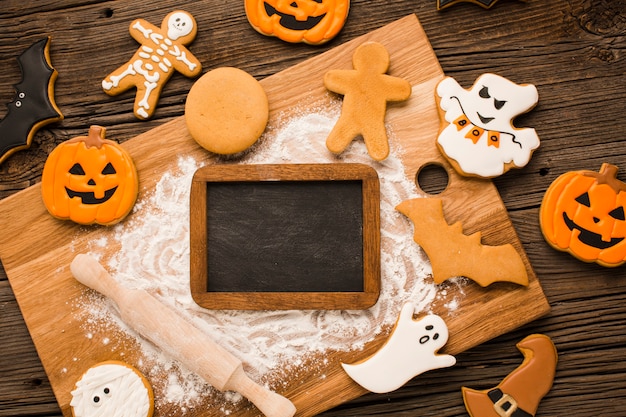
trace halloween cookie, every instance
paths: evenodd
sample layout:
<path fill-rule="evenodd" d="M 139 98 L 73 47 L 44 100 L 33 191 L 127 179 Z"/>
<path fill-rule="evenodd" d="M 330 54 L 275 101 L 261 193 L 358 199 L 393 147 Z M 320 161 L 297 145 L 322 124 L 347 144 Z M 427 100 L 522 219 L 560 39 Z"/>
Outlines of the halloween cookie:
<path fill-rule="evenodd" d="M 457 3 L 464 2 L 473 3 L 478 5 L 486 9 L 490 8 L 499 0 L 437 0 L 437 10 L 441 10 L 451 6 Z"/>
<path fill-rule="evenodd" d="M 438 284 L 450 278 L 461 276 L 471 279 L 484 287 L 498 281 L 505 281 L 527 286 L 528 282 L 528 274 L 523 261 L 518 253 L 512 245 L 490 246 L 482 244 L 480 231 L 469 236 L 465 235 L 460 221 L 450 226 L 445 219 L 441 199 L 435 198 L 419 198 L 405 201 L 395 208 L 406 216 L 414 223 L 414 239 L 424 250 L 431 261 L 434 282 Z"/>
<path fill-rule="evenodd" d="M 604 162 L 598 172 L 584 170 L 568 172 L 558 177 L 546 191 L 540 209 L 540 223 L 542 232 L 547 242 L 555 249 L 568 252 L 575 257 L 586 262 L 594 262 L 605 267 L 616 267 L 626 262 L 626 184 L 616 178 L 618 167 Z"/>
<path fill-rule="evenodd" d="M 134 106 L 134 115 L 140 119 L 148 119 L 153 115 L 162 90 L 165 84 L 177 70 L 186 77 L 194 77 L 200 74 L 202 69 L 201 64 L 190 52 L 185 46 L 193 41 L 197 32 L 197 24 L 192 15 L 185 11 L 177 10 L 167 14 L 159 28 L 142 19 L 137 19 L 132 22 L 129 29 L 131 35 L 141 46 L 129 61 L 108 75 L 102 82 L 103 91 L 112 96 L 117 95 L 133 87 L 137 88 Z"/>
<path fill-rule="evenodd" d="M 33 137 L 38 129 L 45 125 L 62 120 L 63 116 L 55 103 L 54 94 L 54 86 L 57 76 L 57 72 L 51 65 L 49 53 L 50 37 L 37 41 L 27 49 L 17 58 L 22 74 L 22 79 L 19 84 L 15 84 L 16 96 L 7 106 L 8 111 L 4 119 L 0 120 L 0 164 L 15 152 L 30 147 Z"/>
<path fill-rule="evenodd" d="M 316 45 L 325 43 L 335 37 L 343 27 L 348 14 L 350 4 L 350 0 L 298 0 L 294 1 L 276 0 L 245 0 L 245 11 L 249 22 L 254 29 L 264 35 L 277 37 L 282 40 L 293 43 L 306 43 Z"/>
<path fill-rule="evenodd" d="M 533 152 L 539 145 L 539 138 L 533 128 L 516 128 L 513 124 L 513 119 L 519 115 L 529 111 L 538 103 L 538 95 L 536 87 L 530 84 L 518 85 L 498 75 L 488 73 L 480 76 L 470 90 L 465 90 L 451 77 L 444 78 L 436 87 L 436 98 L 441 121 L 441 129 L 437 139 L 437 144 L 440 150 L 460 175 L 490 178 L 498 176 L 513 168 L 523 168 L 529 161 Z"/>
<path fill-rule="evenodd" d="M 89 368 L 76 384 L 75 389 L 71 392 L 72 398 L 70 404 L 73 417 L 152 417 L 154 409 L 154 395 L 150 384 L 144 376 L 135 368 L 123 362 L 117 361 L 106 361 Z"/>
<path fill-rule="evenodd" d="M 418 320 L 413 319 L 414 305 L 408 302 L 402 308 L 395 327 L 386 343 L 374 354 L 361 362 L 353 364 L 342 364 L 343 368 L 353 380 L 370 391 L 377 393 L 385 393 L 398 389 L 412 378 L 430 370 L 453 366 L 456 362 L 454 356 L 436 353 L 446 344 L 448 337 L 448 329 L 442 318 L 436 315 L 428 315 Z"/>
<path fill-rule="evenodd" d="M 221 67 L 208 72 L 195 82 L 188 95 L 185 106 L 185 118 L 188 129 L 192 137 L 203 147 L 211 152 L 225 155 L 238 153 L 244 151 L 255 143 L 264 131 L 269 117 L 269 106 L 266 94 L 259 82 L 247 73 L 239 69 L 231 67 Z"/>
<path fill-rule="evenodd" d="M 355 51 L 353 57 L 353 70 L 329 70 L 324 77 L 324 84 L 328 90 L 343 95 L 343 103 L 340 117 L 327 138 L 326 145 L 331 152 L 339 155 L 357 136 L 362 135 L 369 154 L 372 158 L 379 161 L 385 159 L 389 153 L 389 144 L 385 126 L 386 102 L 395 101 L 404 101 L 410 97 L 412 89 L 410 83 L 403 79 L 386 74 L 390 63 L 390 58 L 388 52 L 382 44 L 374 42 L 368 42 L 359 46 Z"/>
<path fill-rule="evenodd" d="M 51 152 L 45 163 L 42 176 L 41 189 L 44 204 L 51 215 L 60 219 L 68 219 L 80 224 L 92 224 L 111 225 L 119 222 L 131 211 L 138 193 L 138 175 L 131 156 L 117 143 L 105 138 L 105 128 L 91 125 L 88 136 L 80 136 L 61 143 Z"/>
<path fill-rule="evenodd" d="M 555 374 L 558 357 L 556 349 L 550 338 L 540 334 L 534 334 L 525 338 L 516 345 L 524 357 L 523 363 L 494 388 L 480 391 L 468 388 L 462 387 L 463 398 L 467 410 L 471 417 L 533 417 L 536 412 L 542 398 L 548 393 L 552 386 Z"/>

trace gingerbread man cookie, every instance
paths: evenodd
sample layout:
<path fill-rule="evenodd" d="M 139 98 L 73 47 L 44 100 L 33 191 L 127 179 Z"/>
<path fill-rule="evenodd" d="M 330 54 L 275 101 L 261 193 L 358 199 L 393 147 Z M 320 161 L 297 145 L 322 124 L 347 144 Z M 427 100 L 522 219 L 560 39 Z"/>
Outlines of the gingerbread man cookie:
<path fill-rule="evenodd" d="M 344 96 L 340 118 L 328 136 L 326 143 L 328 149 L 335 154 L 341 153 L 357 136 L 362 135 L 369 154 L 372 158 L 379 161 L 385 159 L 389 153 L 389 145 L 385 125 L 386 103 L 392 101 L 403 101 L 409 98 L 412 91 L 410 83 L 403 79 L 386 74 L 390 63 L 390 58 L 388 52 L 382 44 L 374 42 L 368 42 L 359 46 L 353 54 L 353 70 L 331 70 L 324 75 L 324 83 L 327 89 Z"/>
<path fill-rule="evenodd" d="M 438 102 L 442 128 L 436 141 L 439 149 L 460 175 L 491 178 L 501 175 L 513 167 L 520 168 L 528 163 L 533 152 L 539 145 L 539 138 L 533 128 L 516 128 L 512 123 L 514 118 L 532 109 L 538 102 L 538 91 L 533 84 L 519 85 L 497 75 L 488 73 L 480 76 L 470 90 L 465 90 L 451 77 L 444 78 L 436 87 L 436 98 Z"/>
<path fill-rule="evenodd" d="M 398 389 L 412 378 L 430 370 L 453 366 L 456 362 L 454 356 L 436 353 L 447 343 L 449 334 L 447 326 L 441 317 L 430 314 L 418 320 L 413 319 L 415 307 L 410 302 L 403 306 L 395 327 L 386 343 L 375 353 L 363 361 L 353 364 L 342 364 L 343 368 L 353 380 L 370 391 L 377 393 L 385 393 Z"/>
<path fill-rule="evenodd" d="M 153 115 L 162 89 L 176 70 L 187 77 L 194 77 L 200 74 L 202 69 L 201 64 L 190 52 L 185 46 L 193 41 L 197 32 L 197 24 L 192 15 L 185 11 L 178 10 L 170 13 L 164 18 L 160 29 L 146 21 L 142 19 L 137 19 L 132 22 L 129 29 L 131 36 L 142 45 L 129 61 L 108 75 L 102 82 L 103 91 L 112 96 L 117 95 L 133 87 L 137 89 L 134 107 L 134 113 L 138 119 L 148 119 Z"/>

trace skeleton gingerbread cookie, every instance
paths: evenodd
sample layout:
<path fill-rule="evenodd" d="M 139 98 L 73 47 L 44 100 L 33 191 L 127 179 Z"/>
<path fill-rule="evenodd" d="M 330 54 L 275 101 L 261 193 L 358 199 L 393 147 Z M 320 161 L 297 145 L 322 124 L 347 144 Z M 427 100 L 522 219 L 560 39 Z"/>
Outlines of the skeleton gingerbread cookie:
<path fill-rule="evenodd" d="M 117 95 L 133 87 L 137 89 L 134 106 L 134 115 L 140 119 L 147 119 L 153 116 L 161 91 L 176 70 L 187 77 L 194 77 L 200 74 L 202 69 L 201 63 L 195 58 L 185 46 L 193 41 L 197 32 L 197 24 L 192 15 L 185 11 L 177 10 L 168 14 L 164 19 L 160 29 L 146 21 L 142 19 L 137 19 L 132 22 L 129 29 L 131 36 L 142 45 L 129 61 L 108 75 L 102 82 L 103 91 L 112 96 Z"/>
<path fill-rule="evenodd" d="M 398 389 L 412 378 L 430 370 L 453 366 L 456 362 L 454 356 L 436 353 L 447 343 L 449 334 L 448 329 L 442 318 L 436 315 L 430 314 L 418 320 L 412 318 L 416 307 L 410 303 L 406 303 L 402 308 L 395 327 L 386 343 L 378 351 L 368 358 L 355 364 L 342 364 L 343 368 L 352 379 L 364 388 L 376 393 L 385 393 Z"/>
<path fill-rule="evenodd" d="M 533 152 L 539 145 L 539 138 L 533 128 L 516 128 L 512 123 L 514 118 L 531 110 L 538 103 L 538 93 L 536 87 L 531 84 L 520 85 L 498 75 L 488 73 L 480 76 L 470 90 L 463 89 L 452 77 L 445 77 L 436 87 L 436 99 L 438 103 L 441 121 L 441 129 L 437 139 L 437 144 L 440 150 L 460 175 L 491 178 L 501 175 L 513 167 L 522 168 L 528 163 Z"/>

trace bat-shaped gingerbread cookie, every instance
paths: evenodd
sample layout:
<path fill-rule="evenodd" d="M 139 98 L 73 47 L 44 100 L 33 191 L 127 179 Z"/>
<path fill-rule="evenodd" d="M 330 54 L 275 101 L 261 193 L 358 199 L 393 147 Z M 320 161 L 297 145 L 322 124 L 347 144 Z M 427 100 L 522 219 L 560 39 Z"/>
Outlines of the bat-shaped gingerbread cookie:
<path fill-rule="evenodd" d="M 49 56 L 50 36 L 35 43 L 27 49 L 17 58 L 22 74 L 22 81 L 15 85 L 16 94 L 14 99 L 7 105 L 8 109 L 7 115 L 0 122 L 0 164 L 12 154 L 20 150 L 28 148 L 31 144 L 34 135 L 38 129 L 47 124 L 64 119 L 54 100 L 54 86 L 57 76 L 57 71 L 52 67 Z"/>
<path fill-rule="evenodd" d="M 528 277 L 525 265 L 518 253 L 512 245 L 490 246 L 482 244 L 480 231 L 468 236 L 463 234 L 462 225 L 458 222 L 449 226 L 443 215 L 442 200 L 435 198 L 418 198 L 404 201 L 395 208 L 409 218 L 414 223 L 414 239 L 424 250 L 431 261 L 434 281 L 438 284 L 452 277 L 462 276 L 473 280 L 483 287 L 487 286 L 497 281 L 506 281 L 526 286 L 528 282 Z"/>

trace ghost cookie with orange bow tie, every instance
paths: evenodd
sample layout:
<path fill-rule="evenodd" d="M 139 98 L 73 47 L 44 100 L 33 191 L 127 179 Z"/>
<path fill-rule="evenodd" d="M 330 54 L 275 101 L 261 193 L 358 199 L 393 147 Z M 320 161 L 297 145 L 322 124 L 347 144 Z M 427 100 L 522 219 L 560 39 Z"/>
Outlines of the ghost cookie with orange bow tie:
<path fill-rule="evenodd" d="M 521 168 L 528 163 L 534 150 L 539 147 L 539 138 L 533 128 L 518 128 L 513 125 L 513 120 L 518 116 L 531 110 L 538 103 L 538 92 L 533 84 L 517 84 L 496 74 L 487 73 L 480 76 L 469 90 L 462 88 L 454 78 L 447 77 L 437 84 L 435 95 L 441 120 L 441 129 L 437 139 L 437 145 L 442 153 L 460 175 L 487 178 L 492 178 L 503 174 L 511 168 Z"/>

